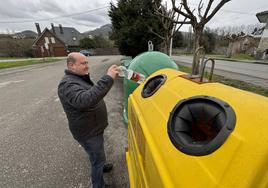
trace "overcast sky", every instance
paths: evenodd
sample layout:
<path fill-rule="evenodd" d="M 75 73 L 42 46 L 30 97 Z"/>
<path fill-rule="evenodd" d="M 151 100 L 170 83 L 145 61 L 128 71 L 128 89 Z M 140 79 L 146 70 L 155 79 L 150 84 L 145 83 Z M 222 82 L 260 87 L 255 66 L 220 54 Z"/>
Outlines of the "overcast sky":
<path fill-rule="evenodd" d="M 49 23 L 54 23 L 54 25 L 62 24 L 63 26 L 74 27 L 81 32 L 92 30 L 110 22 L 110 20 L 107 14 L 110 0 L 75 0 L 77 1 L 69 0 L 0 0 L 0 33 L 14 32 L 26 30 L 31 30 L 36 31 L 34 22 L 39 22 L 42 31 L 46 27 L 51 27 Z M 225 5 L 209 23 L 207 26 L 214 28 L 221 26 L 226 26 L 254 24 L 259 23 L 256 17 L 256 13 L 268 10 L 268 0 L 232 0 Z M 188 0 L 191 8 L 197 7 L 199 0 Z M 215 0 L 214 6 L 220 0 Z M 112 1 L 116 3 L 118 1 L 114 0 Z M 187 30 L 185 26 L 183 30 Z"/>

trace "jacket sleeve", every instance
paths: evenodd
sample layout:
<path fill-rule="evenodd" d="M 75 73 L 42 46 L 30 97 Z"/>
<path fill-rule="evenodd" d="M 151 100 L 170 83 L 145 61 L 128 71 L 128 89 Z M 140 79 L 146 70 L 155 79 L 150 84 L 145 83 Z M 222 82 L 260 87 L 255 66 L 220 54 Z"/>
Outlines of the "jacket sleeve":
<path fill-rule="evenodd" d="M 108 92 L 111 88 L 113 84 L 113 78 L 108 75 L 104 75 L 94 86 L 87 90 L 82 87 L 77 83 L 73 82 L 69 83 L 67 82 L 64 88 L 64 97 L 69 104 L 75 108 L 80 109 L 86 108 L 88 107 L 92 107 L 97 104 L 100 100 L 104 98 L 104 97 Z"/>

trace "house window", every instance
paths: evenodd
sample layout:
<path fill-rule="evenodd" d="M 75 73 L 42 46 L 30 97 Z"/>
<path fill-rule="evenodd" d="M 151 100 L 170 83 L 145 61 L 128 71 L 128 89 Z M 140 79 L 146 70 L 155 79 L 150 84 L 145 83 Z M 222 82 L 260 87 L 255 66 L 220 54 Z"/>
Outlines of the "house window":
<path fill-rule="evenodd" d="M 55 43 L 55 39 L 56 38 L 52 37 L 50 38 L 52 43 Z"/>
<path fill-rule="evenodd" d="M 76 37 L 73 37 L 73 40 L 76 41 Z"/>
<path fill-rule="evenodd" d="M 45 37 L 45 43 L 49 43 L 49 38 L 47 37 Z"/>

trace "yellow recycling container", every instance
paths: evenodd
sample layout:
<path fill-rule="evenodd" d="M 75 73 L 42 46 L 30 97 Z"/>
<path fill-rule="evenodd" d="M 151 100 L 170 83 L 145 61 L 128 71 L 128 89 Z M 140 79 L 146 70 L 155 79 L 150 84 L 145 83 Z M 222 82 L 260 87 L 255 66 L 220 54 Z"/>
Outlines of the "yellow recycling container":
<path fill-rule="evenodd" d="M 170 69 L 163 69 L 153 74 L 130 95 L 128 110 L 129 115 L 128 136 L 128 148 L 126 155 L 131 188 L 246 188 L 268 188 L 268 98 L 218 83 L 197 83 L 185 78 L 185 73 Z"/>

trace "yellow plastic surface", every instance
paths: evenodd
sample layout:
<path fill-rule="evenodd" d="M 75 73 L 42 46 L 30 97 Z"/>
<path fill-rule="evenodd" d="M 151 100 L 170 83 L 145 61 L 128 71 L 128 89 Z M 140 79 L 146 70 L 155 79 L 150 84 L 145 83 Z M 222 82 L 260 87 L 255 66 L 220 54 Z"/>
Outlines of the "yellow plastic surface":
<path fill-rule="evenodd" d="M 165 83 L 155 94 L 147 98 L 141 98 L 141 92 L 143 84 L 138 87 L 129 98 L 129 117 L 128 138 L 129 142 L 127 155 L 130 183 L 131 188 L 216 188 L 259 188 L 268 188 L 268 98 L 221 84 L 215 83 L 198 84 L 181 77 L 185 73 L 169 69 L 163 69 L 150 76 L 151 77 L 161 74 L 167 75 L 167 79 Z M 205 156 L 191 156 L 183 153 L 173 146 L 169 138 L 167 130 L 167 124 L 170 113 L 179 101 L 197 95 L 204 95 L 216 97 L 228 103 L 234 110 L 236 114 L 236 125 L 234 130 L 227 139 L 223 145 L 214 152 Z"/>

